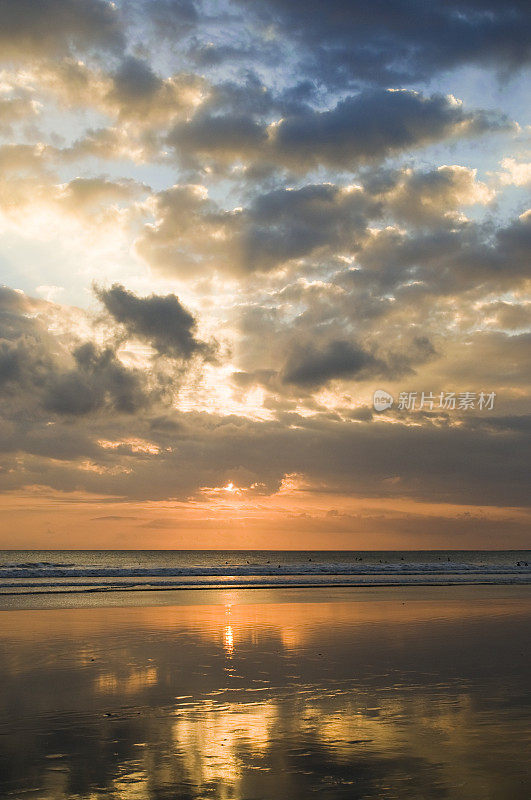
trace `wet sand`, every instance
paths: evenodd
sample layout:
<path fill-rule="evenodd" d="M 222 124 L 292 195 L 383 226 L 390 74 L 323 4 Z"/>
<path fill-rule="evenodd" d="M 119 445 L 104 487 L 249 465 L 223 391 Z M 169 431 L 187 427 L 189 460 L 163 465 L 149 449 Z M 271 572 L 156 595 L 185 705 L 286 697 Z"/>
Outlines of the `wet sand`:
<path fill-rule="evenodd" d="M 528 797 L 530 776 L 527 764 L 530 725 L 529 648 L 531 628 L 531 589 L 524 587 L 475 587 L 438 588 L 234 590 L 5 598 L 0 613 L 0 797 L 57 800 L 65 798 L 111 798 L 147 800 L 218 798 L 222 800 L 297 800 L 305 798 L 459 798 L 465 800 L 518 800 Z"/>

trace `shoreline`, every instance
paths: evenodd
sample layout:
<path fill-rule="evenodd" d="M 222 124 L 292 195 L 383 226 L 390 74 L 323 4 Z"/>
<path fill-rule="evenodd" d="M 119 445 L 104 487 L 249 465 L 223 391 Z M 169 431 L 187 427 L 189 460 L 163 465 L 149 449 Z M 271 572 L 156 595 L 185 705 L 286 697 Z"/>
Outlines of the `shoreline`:
<path fill-rule="evenodd" d="M 401 582 L 355 583 L 279 583 L 227 583 L 196 585 L 132 585 L 125 588 L 118 586 L 105 587 L 101 586 L 79 589 L 71 588 L 63 590 L 59 588 L 51 588 L 44 591 L 18 591 L 8 592 L 0 591 L 0 596 L 13 596 L 59 594 L 86 594 L 99 593 L 130 592 L 182 591 L 193 590 L 203 591 L 208 590 L 218 590 L 226 588 L 237 589 L 287 589 L 291 588 L 302 589 L 347 588 L 394 588 L 401 587 L 408 588 L 416 586 L 424 587 L 453 586 L 531 586 L 531 581 L 506 580 L 502 582 L 498 580 L 462 581 L 441 580 L 437 582 L 419 581 L 408 583 Z"/>
<path fill-rule="evenodd" d="M 322 602 L 341 602 L 345 600 L 388 602 L 398 594 L 402 600 L 453 602 L 468 598 L 487 600 L 492 599 L 531 599 L 531 584 L 517 583 L 486 583 L 415 584 L 343 585 L 336 584 L 274 586 L 235 586 L 158 588 L 130 590 L 23 593 L 0 594 L 0 612 L 56 609 L 111 608 L 207 605 L 254 605 L 298 602 L 311 603 Z M 311 589 L 320 589 L 317 597 L 306 590 Z M 452 594 L 447 593 L 451 586 Z"/>

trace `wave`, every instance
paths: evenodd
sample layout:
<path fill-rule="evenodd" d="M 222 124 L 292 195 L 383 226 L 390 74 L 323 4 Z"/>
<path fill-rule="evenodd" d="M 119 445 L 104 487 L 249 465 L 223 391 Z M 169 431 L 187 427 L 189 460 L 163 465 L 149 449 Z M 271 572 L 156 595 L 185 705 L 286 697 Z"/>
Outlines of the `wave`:
<path fill-rule="evenodd" d="M 526 574 L 531 575 L 531 567 L 525 562 L 520 562 L 513 566 L 497 564 L 481 564 L 437 562 L 424 563 L 376 564 L 314 563 L 277 565 L 273 564 L 257 564 L 216 566 L 172 567 L 135 567 L 111 566 L 107 567 L 77 566 L 70 564 L 52 564 L 47 562 L 0 565 L 0 578 L 118 578 L 137 577 L 141 578 L 158 577 L 215 577 L 324 575 L 360 576 L 369 575 L 433 575 L 456 574 L 491 574 L 495 575 Z"/>
<path fill-rule="evenodd" d="M 187 566 L 152 564 L 137 565 L 125 563 L 110 565 L 44 561 L 5 562 L 0 565 L 0 595 L 95 592 L 185 589 L 293 587 L 331 587 L 481 584 L 531 584 L 531 568 L 527 561 L 485 563 L 480 562 L 428 561 L 423 562 L 403 561 L 363 563 L 359 560 L 346 562 L 324 561 L 303 561 L 291 563 L 259 562 L 192 565 Z"/>

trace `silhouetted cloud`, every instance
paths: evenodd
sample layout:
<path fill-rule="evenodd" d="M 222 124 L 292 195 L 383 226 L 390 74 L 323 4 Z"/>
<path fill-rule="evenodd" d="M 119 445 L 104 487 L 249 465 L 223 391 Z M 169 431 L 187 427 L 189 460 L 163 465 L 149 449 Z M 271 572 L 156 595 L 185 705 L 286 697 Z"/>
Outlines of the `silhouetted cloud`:
<path fill-rule="evenodd" d="M 373 356 L 354 344 L 346 341 L 338 340 L 329 343 L 322 349 L 317 349 L 311 345 L 304 347 L 298 347 L 292 353 L 283 369 L 282 380 L 288 383 L 293 383 L 303 387 L 318 387 L 335 378 L 350 377 L 355 376 L 364 371 L 378 374 L 382 372 L 383 365 L 379 364 Z"/>
<path fill-rule="evenodd" d="M 159 354 L 174 358 L 188 359 L 197 354 L 207 356 L 212 354 L 212 347 L 197 339 L 195 335 L 196 321 L 192 314 L 186 310 L 175 295 L 171 294 L 164 296 L 152 295 L 141 299 L 119 284 L 115 284 L 109 289 L 96 288 L 96 294 L 115 321 L 124 326 L 129 336 L 141 339 L 152 344 Z"/>

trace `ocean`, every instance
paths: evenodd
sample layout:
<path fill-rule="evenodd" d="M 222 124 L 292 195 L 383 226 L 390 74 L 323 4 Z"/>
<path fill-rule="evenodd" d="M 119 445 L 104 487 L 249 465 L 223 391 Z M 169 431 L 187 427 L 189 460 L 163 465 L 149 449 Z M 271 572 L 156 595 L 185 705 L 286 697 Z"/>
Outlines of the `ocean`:
<path fill-rule="evenodd" d="M 176 589 L 304 587 L 500 584 L 531 584 L 531 551 L 207 551 L 101 551 L 52 551 L 0 551 L 0 595 L 63 593 L 76 593 Z"/>

